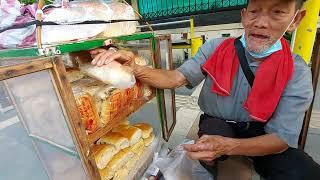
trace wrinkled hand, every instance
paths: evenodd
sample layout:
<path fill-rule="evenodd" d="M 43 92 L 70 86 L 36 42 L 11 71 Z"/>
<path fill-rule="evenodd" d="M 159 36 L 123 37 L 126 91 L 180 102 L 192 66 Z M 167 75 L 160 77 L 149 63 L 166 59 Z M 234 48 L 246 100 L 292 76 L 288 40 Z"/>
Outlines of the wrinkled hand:
<path fill-rule="evenodd" d="M 230 151 L 231 151 L 238 146 L 238 142 L 234 139 L 221 136 L 213 135 L 204 135 L 198 140 L 197 140 L 195 144 L 187 145 L 183 145 L 184 148 L 187 152 L 187 154 L 191 159 L 196 160 L 200 160 L 206 162 L 211 162 L 216 159 L 222 156 L 223 155 L 228 155 Z"/>
<path fill-rule="evenodd" d="M 117 61 L 122 64 L 129 66 L 133 66 L 135 64 L 134 61 L 135 55 L 133 52 L 129 51 L 121 50 L 117 51 L 113 49 L 108 50 L 104 49 L 97 49 L 89 51 L 92 57 L 93 57 L 92 64 L 100 67 L 101 66 L 106 65 L 113 61 Z"/>

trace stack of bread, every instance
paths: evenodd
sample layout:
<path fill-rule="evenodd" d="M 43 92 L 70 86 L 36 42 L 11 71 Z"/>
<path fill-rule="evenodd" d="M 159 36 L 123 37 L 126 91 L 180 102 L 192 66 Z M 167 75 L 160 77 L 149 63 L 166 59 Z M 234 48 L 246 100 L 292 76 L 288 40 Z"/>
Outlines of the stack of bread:
<path fill-rule="evenodd" d="M 79 71 L 73 69 L 67 72 L 67 78 L 71 84 L 73 90 L 77 105 L 79 111 L 81 116 L 82 122 L 88 134 L 95 132 L 99 128 L 105 127 L 108 124 L 112 122 L 110 121 L 118 118 L 116 117 L 125 117 L 129 115 L 135 111 L 140 107 L 144 100 L 142 97 L 147 95 L 150 96 L 152 91 L 149 87 L 139 82 L 132 88 L 126 89 L 118 89 L 111 86 L 103 83 L 97 80 L 86 76 Z"/>
<path fill-rule="evenodd" d="M 149 124 L 143 123 L 136 124 L 132 125 L 125 125 L 129 123 L 125 123 L 115 128 L 110 132 L 98 140 L 96 145 L 94 145 L 93 150 L 93 154 L 102 180 L 107 180 L 111 179 L 116 180 L 125 180 L 130 171 L 133 169 L 140 157 L 143 153 L 146 147 L 150 145 L 154 138 L 153 129 Z"/>

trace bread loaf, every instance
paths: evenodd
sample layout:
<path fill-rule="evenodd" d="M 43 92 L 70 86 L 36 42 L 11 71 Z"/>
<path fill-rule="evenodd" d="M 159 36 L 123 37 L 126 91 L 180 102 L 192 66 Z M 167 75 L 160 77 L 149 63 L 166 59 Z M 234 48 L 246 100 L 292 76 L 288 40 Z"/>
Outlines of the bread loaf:
<path fill-rule="evenodd" d="M 89 93 L 91 96 L 95 96 L 95 95 L 99 90 L 104 88 L 106 86 L 102 82 L 92 78 L 88 77 L 85 77 L 73 83 L 72 84 L 73 87 L 77 87 L 80 88 L 81 91 Z"/>
<path fill-rule="evenodd" d="M 139 157 L 142 155 L 145 149 L 145 147 L 144 143 L 142 139 L 140 139 L 140 141 L 134 145 L 130 147 L 130 151 L 131 151 L 137 155 Z"/>
<path fill-rule="evenodd" d="M 101 138 L 96 142 L 99 144 L 110 144 L 115 146 L 117 148 L 115 149 L 121 150 L 126 148 L 129 147 L 129 142 L 128 138 L 125 137 L 119 133 L 115 132 L 110 132 Z"/>
<path fill-rule="evenodd" d="M 91 78 L 86 77 L 72 83 L 72 89 L 76 100 L 77 106 L 81 116 L 82 121 L 85 127 L 89 134 L 95 131 L 98 127 L 99 120 L 100 120 L 97 109 L 97 105 L 95 97 L 94 97 L 96 93 L 100 89 L 104 87 L 104 84 L 99 81 L 96 80 Z"/>
<path fill-rule="evenodd" d="M 114 172 L 116 172 L 124 166 L 134 155 L 134 153 L 129 150 L 131 149 L 127 148 L 120 151 L 120 152 L 115 155 L 106 167 L 109 171 Z"/>
<path fill-rule="evenodd" d="M 99 169 L 99 173 L 101 178 L 101 180 L 109 180 L 113 178 L 115 173 L 113 170 L 113 172 L 108 169 L 109 168 L 105 168 L 103 169 Z"/>
<path fill-rule="evenodd" d="M 116 172 L 113 178 L 113 180 L 127 180 L 126 177 L 128 176 L 129 172 L 129 170 L 124 167 L 121 168 L 121 169 Z"/>
<path fill-rule="evenodd" d="M 130 147 L 130 151 L 131 151 L 136 154 L 139 154 L 142 150 L 143 152 L 144 146 L 145 148 L 143 140 L 141 138 L 138 142 Z"/>
<path fill-rule="evenodd" d="M 113 132 L 117 132 L 121 134 L 125 137 L 128 138 L 129 142 L 130 142 L 130 146 L 134 145 L 135 144 L 139 141 L 142 136 L 142 131 L 138 128 L 128 125 L 126 126 L 127 125 L 124 125 L 120 126 L 112 130 Z"/>
<path fill-rule="evenodd" d="M 125 164 L 126 169 L 128 169 L 130 171 L 136 164 L 140 157 L 141 156 L 135 155 Z"/>
<path fill-rule="evenodd" d="M 111 86 L 105 86 L 105 87 L 97 92 L 95 96 L 96 101 L 98 105 L 98 113 L 100 117 L 99 121 L 98 123 L 99 127 L 103 127 L 110 122 L 110 120 L 115 118 L 121 111 L 121 106 L 122 94 L 121 90 L 115 88 Z"/>
<path fill-rule="evenodd" d="M 153 141 L 155 137 L 156 136 L 152 133 L 149 138 L 143 140 L 145 145 L 145 146 L 149 146 Z"/>
<path fill-rule="evenodd" d="M 145 123 L 137 123 L 139 124 L 134 124 L 133 126 L 138 128 L 142 130 L 142 138 L 145 139 L 149 137 L 153 131 L 153 129 L 149 124 Z"/>
<path fill-rule="evenodd" d="M 104 169 L 111 160 L 112 158 L 117 152 L 116 148 L 112 145 L 102 144 L 104 145 L 94 145 L 92 148 L 92 152 L 98 168 L 100 169 Z"/>
<path fill-rule="evenodd" d="M 92 133 L 96 131 L 98 126 L 97 123 L 98 119 L 99 119 L 96 108 L 96 105 L 92 96 L 88 93 L 77 93 L 79 94 L 75 94 L 75 98 L 77 106 L 79 112 L 81 117 L 82 123 L 87 131 L 88 134 Z"/>

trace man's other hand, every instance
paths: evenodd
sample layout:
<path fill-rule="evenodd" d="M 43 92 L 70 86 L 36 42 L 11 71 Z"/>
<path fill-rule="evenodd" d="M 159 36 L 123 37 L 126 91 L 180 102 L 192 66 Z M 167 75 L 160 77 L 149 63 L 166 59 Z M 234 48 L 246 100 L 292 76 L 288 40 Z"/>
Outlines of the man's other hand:
<path fill-rule="evenodd" d="M 195 144 L 187 145 L 183 145 L 185 151 L 186 149 L 188 155 L 191 159 L 195 160 L 199 160 L 207 162 L 210 162 L 222 156 L 223 155 L 228 155 L 228 153 L 238 146 L 237 140 L 235 139 L 214 135 L 204 135 L 198 140 L 197 140 Z"/>

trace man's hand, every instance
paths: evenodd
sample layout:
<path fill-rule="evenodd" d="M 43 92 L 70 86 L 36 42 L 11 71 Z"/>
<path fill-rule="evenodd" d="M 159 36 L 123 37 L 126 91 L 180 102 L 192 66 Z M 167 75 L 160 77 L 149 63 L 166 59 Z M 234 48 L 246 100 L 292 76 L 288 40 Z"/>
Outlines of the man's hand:
<path fill-rule="evenodd" d="M 229 138 L 221 136 L 213 135 L 204 135 L 198 140 L 197 140 L 195 144 L 189 145 L 184 145 L 184 149 L 187 151 L 187 155 L 192 159 L 195 160 L 199 160 L 207 162 L 211 162 L 216 159 L 222 156 L 223 155 L 229 155 L 227 154 L 239 145 L 239 144 L 236 139 Z"/>
<path fill-rule="evenodd" d="M 135 59 L 136 55 L 130 51 L 120 50 L 116 50 L 108 49 L 110 50 L 102 49 L 95 49 L 90 52 L 93 59 L 92 62 L 93 65 L 101 66 L 106 65 L 113 61 L 116 61 L 122 64 L 124 68 L 130 72 L 132 72 L 135 77 L 141 82 L 149 85 L 156 88 L 163 89 L 173 89 L 188 84 L 187 80 L 182 73 L 177 70 L 168 70 L 156 69 L 150 68 L 146 66 L 142 66 L 135 63 Z"/>
<path fill-rule="evenodd" d="M 129 51 L 121 50 L 117 51 L 113 49 L 106 50 L 104 49 L 97 49 L 90 51 L 90 53 L 93 58 L 92 63 L 94 65 L 101 66 L 106 65 L 113 61 L 117 61 L 122 64 L 132 67 L 133 67 L 135 63 L 134 62 L 135 55 L 133 52 Z"/>

